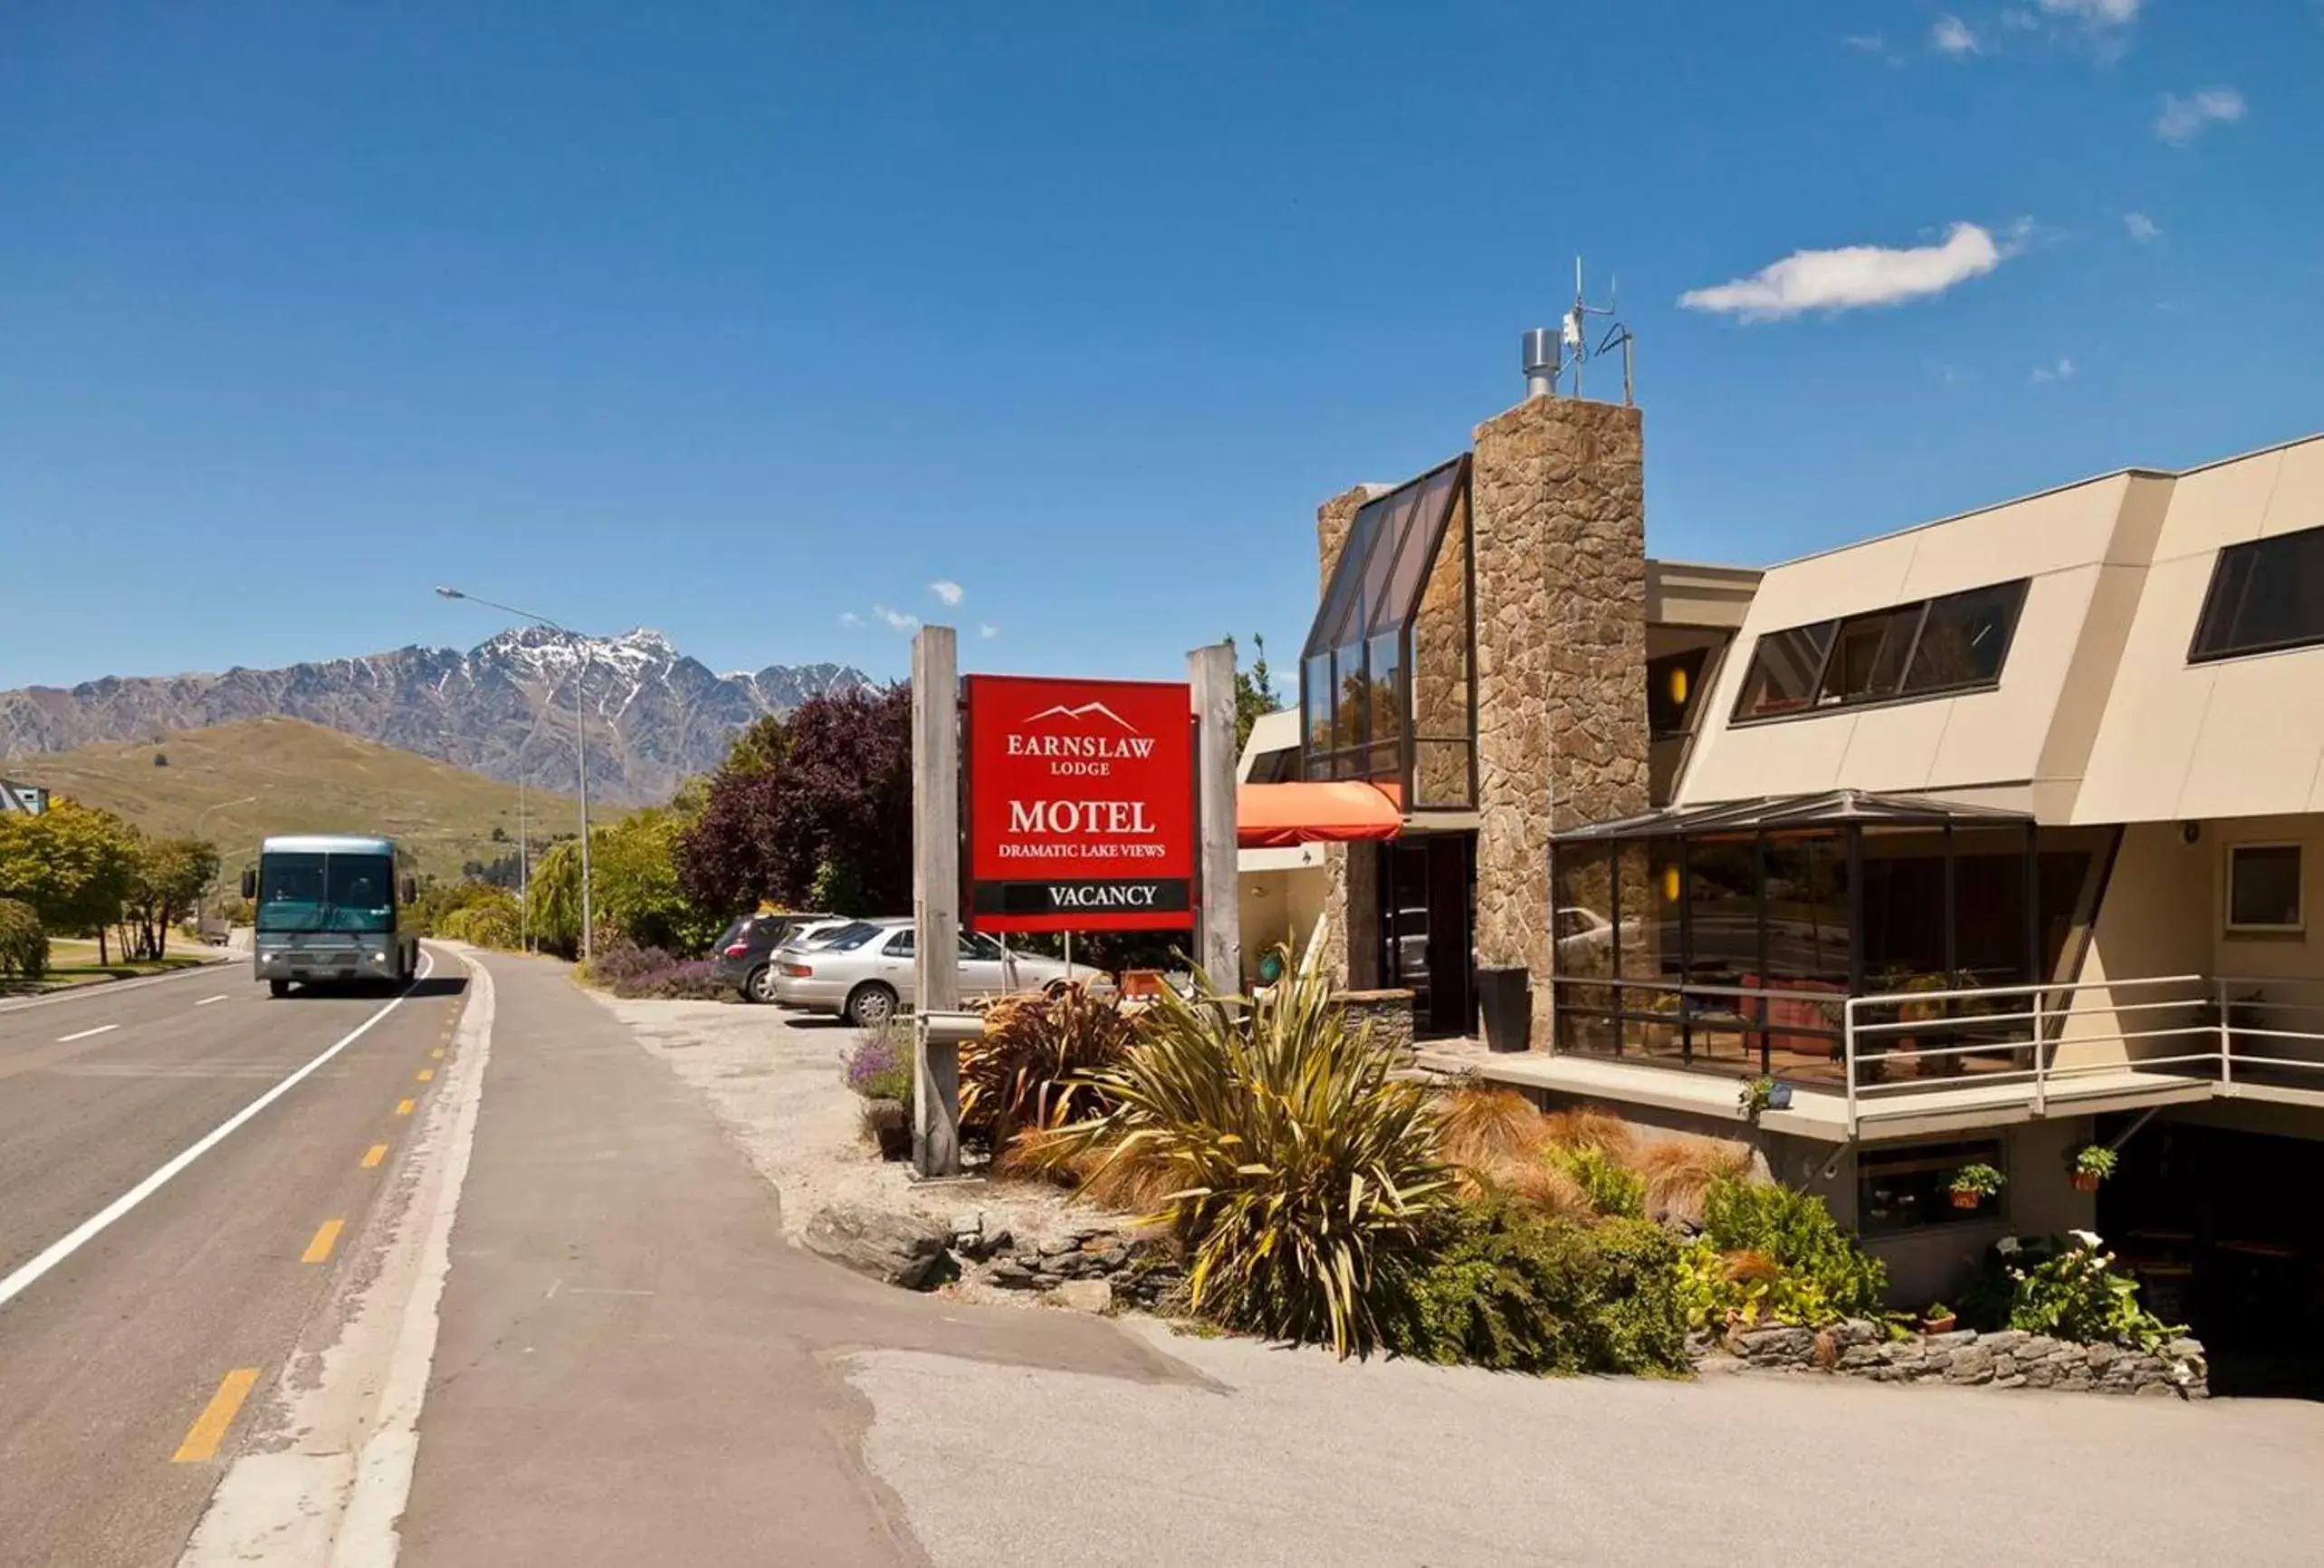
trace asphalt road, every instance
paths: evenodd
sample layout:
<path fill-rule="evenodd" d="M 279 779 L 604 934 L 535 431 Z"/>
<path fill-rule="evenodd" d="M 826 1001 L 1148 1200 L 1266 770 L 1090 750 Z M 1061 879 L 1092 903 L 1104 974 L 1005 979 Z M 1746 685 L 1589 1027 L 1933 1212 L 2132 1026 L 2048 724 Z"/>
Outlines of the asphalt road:
<path fill-rule="evenodd" d="M 460 966 L 435 956 L 434 973 L 404 995 L 268 997 L 243 962 L 0 1009 L 0 1564 L 172 1564 L 241 1439 L 263 1418 L 305 1324 L 346 1290 L 414 1115 L 398 1105 L 427 1095 L 460 1001 Z M 213 1143 L 214 1134 L 277 1088 L 276 1097 Z"/>

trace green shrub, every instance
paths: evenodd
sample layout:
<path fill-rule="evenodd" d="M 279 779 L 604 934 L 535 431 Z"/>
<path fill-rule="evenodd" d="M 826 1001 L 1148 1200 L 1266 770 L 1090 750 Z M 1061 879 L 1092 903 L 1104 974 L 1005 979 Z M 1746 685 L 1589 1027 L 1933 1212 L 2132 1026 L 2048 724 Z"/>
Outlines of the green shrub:
<path fill-rule="evenodd" d="M 1678 1372 L 1687 1369 L 1686 1330 L 1674 1289 L 1675 1243 L 1667 1230 L 1638 1219 L 1616 1219 L 1591 1226 L 1553 1217 L 1525 1202 L 1489 1198 L 1465 1204 L 1440 1232 L 1435 1261 L 1409 1278 L 1400 1311 L 1386 1319 L 1384 1341 L 1392 1351 L 1417 1359 L 1537 1373 Z"/>
<path fill-rule="evenodd" d="M 2139 1304 L 2137 1280 L 2113 1271 L 2113 1255 L 2103 1250 L 2099 1237 L 2090 1231 L 2074 1231 L 2064 1249 L 2028 1268 L 2010 1267 L 2016 1285 L 2009 1322 L 2010 1328 L 2082 1343 L 2106 1343 L 2155 1353 L 2185 1329 L 2166 1324 Z"/>
<path fill-rule="evenodd" d="M 1381 1342 L 1382 1308 L 1425 1262 L 1433 1223 L 1450 1204 L 1449 1171 L 1438 1161 L 1428 1091 L 1395 1077 L 1398 1055 L 1346 1028 L 1325 980 L 1306 975 L 1250 1005 L 1208 991 L 1191 1002 L 1168 990 L 1139 1019 L 1140 1044 L 1118 1065 L 1091 1076 L 1112 1109 L 1042 1138 L 1038 1159 L 1090 1171 L 1094 1184 L 1151 1172 L 1165 1181 L 1155 1219 L 1167 1225 L 1188 1259 L 1190 1305 L 1230 1327 L 1291 1341 L 1330 1343 L 1343 1356 L 1368 1352 Z"/>
<path fill-rule="evenodd" d="M 1642 1178 L 1621 1164 L 1605 1150 L 1589 1146 L 1576 1146 L 1554 1150 L 1550 1157 L 1579 1184 L 1594 1213 L 1611 1218 L 1643 1219 L 1645 1209 L 1646 1183 Z"/>
<path fill-rule="evenodd" d="M 1704 1198 L 1704 1233 L 1679 1261 L 1679 1293 L 1691 1325 L 1715 1328 L 1731 1321 L 1818 1325 L 1842 1318 L 1880 1315 L 1887 1286 L 1887 1267 L 1836 1224 L 1821 1199 L 1776 1184 L 1729 1180 L 1712 1182 Z"/>
<path fill-rule="evenodd" d="M 0 898 L 0 975 L 36 980 L 46 975 L 49 959 L 49 941 L 36 911 L 28 904 L 14 899 Z"/>

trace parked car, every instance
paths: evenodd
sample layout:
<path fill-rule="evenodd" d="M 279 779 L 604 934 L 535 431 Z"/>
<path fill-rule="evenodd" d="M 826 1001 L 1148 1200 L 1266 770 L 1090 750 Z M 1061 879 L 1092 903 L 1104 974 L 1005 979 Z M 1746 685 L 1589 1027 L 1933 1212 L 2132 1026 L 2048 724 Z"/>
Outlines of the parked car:
<path fill-rule="evenodd" d="M 845 924 L 818 912 L 746 915 L 732 923 L 713 946 L 714 980 L 733 986 L 747 1001 L 764 1002 L 772 1001 L 770 959 L 774 951 L 791 935 L 812 924 Z"/>
<path fill-rule="evenodd" d="M 915 929 L 910 916 L 853 923 L 821 938 L 821 945 L 786 950 L 776 954 L 771 986 L 775 1001 L 789 1009 L 841 1017 L 859 1028 L 876 1028 L 916 1004 Z M 1110 988 L 1111 977 L 1091 967 L 1010 951 L 989 936 L 962 932 L 959 938 L 961 990 L 963 999 L 997 997 L 1012 991 L 1056 990 L 1072 980 Z"/>

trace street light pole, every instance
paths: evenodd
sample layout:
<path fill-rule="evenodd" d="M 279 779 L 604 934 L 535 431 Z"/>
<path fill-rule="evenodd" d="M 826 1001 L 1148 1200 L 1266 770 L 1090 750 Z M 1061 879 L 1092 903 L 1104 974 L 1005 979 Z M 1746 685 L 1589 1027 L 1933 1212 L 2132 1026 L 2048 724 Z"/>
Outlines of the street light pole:
<path fill-rule="evenodd" d="M 588 639 L 548 617 L 514 607 L 478 597 L 450 587 L 439 586 L 435 590 L 439 597 L 473 602 L 518 617 L 562 636 L 575 638 L 580 648 L 580 664 L 575 685 L 575 708 L 578 768 L 579 787 L 581 911 L 580 953 L 585 963 L 593 956 L 593 920 L 585 718 L 583 688 L 588 663 Z"/>

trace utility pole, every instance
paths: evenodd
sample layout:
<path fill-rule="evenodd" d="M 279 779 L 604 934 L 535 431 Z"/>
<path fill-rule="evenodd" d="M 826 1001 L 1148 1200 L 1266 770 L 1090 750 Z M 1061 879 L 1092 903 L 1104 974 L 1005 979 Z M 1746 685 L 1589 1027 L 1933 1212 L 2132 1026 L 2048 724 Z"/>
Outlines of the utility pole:
<path fill-rule="evenodd" d="M 575 684 L 575 709 L 580 829 L 580 891 L 581 911 L 580 957 L 585 963 L 593 957 L 593 920 L 590 837 L 586 748 L 585 687 L 589 655 L 589 639 L 545 617 L 518 607 L 474 596 L 451 587 L 438 586 L 435 591 L 440 598 L 470 601 L 523 618 L 563 636 L 573 638 L 579 646 L 580 663 Z"/>

